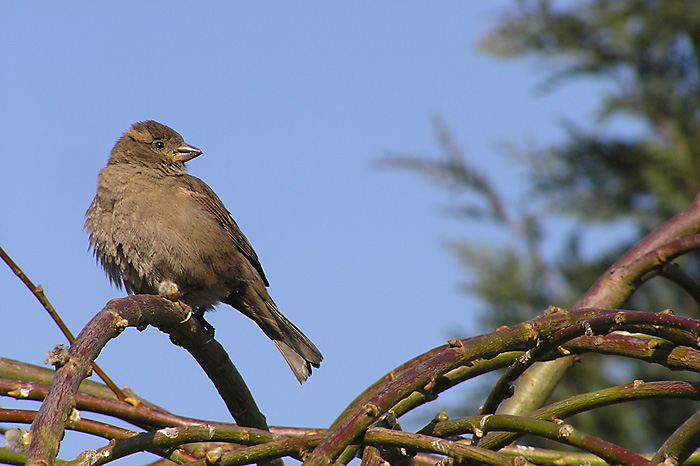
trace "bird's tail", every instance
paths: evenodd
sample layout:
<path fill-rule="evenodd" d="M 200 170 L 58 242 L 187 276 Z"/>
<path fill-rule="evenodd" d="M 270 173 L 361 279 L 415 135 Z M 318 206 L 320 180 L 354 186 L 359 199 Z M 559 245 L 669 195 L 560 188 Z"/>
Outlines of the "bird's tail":
<path fill-rule="evenodd" d="M 308 338 L 272 304 L 268 304 L 268 308 L 277 322 L 282 334 L 282 338 L 273 338 L 273 341 L 287 362 L 299 382 L 302 383 L 311 375 L 312 367 L 318 368 L 323 358 L 322 354 Z"/>

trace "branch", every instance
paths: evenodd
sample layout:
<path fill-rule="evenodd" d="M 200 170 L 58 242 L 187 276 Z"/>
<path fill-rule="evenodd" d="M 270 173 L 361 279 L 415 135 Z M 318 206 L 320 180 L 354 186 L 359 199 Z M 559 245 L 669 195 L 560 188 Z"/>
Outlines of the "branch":
<path fill-rule="evenodd" d="M 643 266 L 644 262 L 637 263 L 636 267 L 628 268 L 641 258 L 670 243 L 688 236 L 697 234 L 700 230 L 700 195 L 698 195 L 687 209 L 672 218 L 641 240 L 629 250 L 604 273 L 574 306 L 576 308 L 599 307 L 612 308 L 618 307 L 634 292 L 633 281 L 646 271 Z"/>
<path fill-rule="evenodd" d="M 426 435 L 403 432 L 384 428 L 374 427 L 367 430 L 363 440 L 368 444 L 378 446 L 389 446 L 406 447 L 423 452 L 436 453 L 454 458 L 459 462 L 470 460 L 494 466 L 514 466 L 514 459 L 505 455 L 485 449 L 449 440 L 441 439 Z M 528 462 L 516 462 L 520 466 L 533 466 Z"/>
<path fill-rule="evenodd" d="M 573 396 L 539 409 L 527 416 L 537 419 L 544 420 L 566 419 L 577 414 L 598 408 L 630 401 L 642 400 L 677 398 L 699 400 L 700 396 L 700 384 L 678 381 L 649 382 L 636 381 L 617 387 L 613 387 Z M 486 435 L 479 440 L 479 446 L 484 448 L 495 449 L 501 448 L 518 439 L 522 435 L 515 433 L 494 432 Z M 442 437 L 464 433 L 466 429 L 460 425 L 466 420 L 457 419 L 436 423 L 431 432 L 435 436 Z"/>
<path fill-rule="evenodd" d="M 239 427 L 234 424 L 201 420 L 179 416 L 166 411 L 149 403 L 141 402 L 135 405 L 117 400 L 109 399 L 78 392 L 75 396 L 75 409 L 81 411 L 87 411 L 117 418 L 139 427 L 147 426 L 153 428 L 180 426 L 192 426 L 211 425 L 223 427 Z M 50 387 L 44 384 L 34 383 L 4 379 L 0 379 L 0 395 L 29 400 L 43 401 Z M 288 435 L 289 429 L 285 429 L 284 435 Z"/>
<path fill-rule="evenodd" d="M 492 389 L 481 411 L 486 414 L 494 413 L 500 402 L 510 396 L 511 384 L 528 368 L 543 358 L 545 354 L 578 337 L 585 335 L 606 334 L 616 330 L 627 329 L 631 326 L 639 326 L 642 331 L 647 327 L 669 327 L 691 331 L 696 334 L 700 333 L 700 322 L 691 319 L 675 316 L 666 310 L 657 314 L 632 311 L 612 311 L 608 314 L 599 316 L 568 326 L 557 331 L 550 337 L 529 350 L 513 364 Z"/>
<path fill-rule="evenodd" d="M 297 458 L 302 459 L 325 438 L 326 434 L 322 433 L 302 437 L 288 438 L 249 447 L 223 454 L 217 464 L 223 466 L 230 466 L 248 464 L 254 462 L 259 462 L 266 461 L 283 456 L 291 456 Z M 212 466 L 206 459 L 202 459 L 195 462 L 190 463 L 186 466 Z"/>
<path fill-rule="evenodd" d="M 403 372 L 369 397 L 362 406 L 353 410 L 332 430 L 328 436 L 311 454 L 307 460 L 307 466 L 325 466 L 334 462 L 345 449 L 382 415 L 415 392 L 421 393 L 426 397 L 434 396 L 433 391 L 441 377 L 457 368 L 473 366 L 477 361 L 493 358 L 505 352 L 526 350 L 520 363 L 527 368 L 538 355 L 544 357 L 556 352 L 561 345 L 581 335 L 612 332 L 616 330 L 647 329 L 651 333 L 658 332 L 657 327 L 680 329 L 687 333 L 700 334 L 700 321 L 676 316 L 668 312 L 652 313 L 599 309 L 585 309 L 576 311 L 558 310 L 531 320 L 496 332 L 459 341 L 451 341 L 449 346 L 436 353 L 434 349 L 428 353 L 431 357 Z"/>
<path fill-rule="evenodd" d="M 611 466 L 599 457 L 588 453 L 583 453 L 564 451 L 546 449 L 527 446 L 514 445 L 502 448 L 498 452 L 511 456 L 522 456 L 535 463 L 542 466 L 579 466 L 583 465 L 592 466 Z M 700 452 L 696 451 L 685 463 L 687 466 L 700 464 Z M 642 454 L 641 456 L 651 461 L 653 454 Z M 435 464 L 435 462 L 431 462 L 431 466 Z"/>
<path fill-rule="evenodd" d="M 642 276 L 645 270 L 636 270 L 628 268 L 640 258 L 671 242 L 700 232 L 700 192 L 688 208 L 672 218 L 641 240 L 629 250 L 604 273 L 571 309 L 594 308 L 618 308 L 635 290 L 635 280 Z M 562 358 L 555 361 L 538 364 L 530 369 L 518 379 L 513 396 L 501 404 L 498 412 L 505 414 L 524 414 L 532 411 L 542 405 L 566 371 L 573 363 L 573 358 Z"/>
<path fill-rule="evenodd" d="M 191 318 L 191 313 L 179 304 L 157 296 L 139 295 L 110 301 L 86 326 L 69 349 L 65 362 L 57 371 L 50 389 L 33 424 L 28 465 L 51 465 L 56 457 L 66 424 L 76 403 L 75 395 L 82 380 L 90 375 L 90 364 L 109 340 L 116 337 L 127 327 L 145 328 L 150 324 L 171 335 L 172 340 L 190 351 L 211 378 L 239 425 L 267 429 L 265 418 L 259 411 L 245 384 L 220 344 L 209 337 L 197 319 Z"/>
<path fill-rule="evenodd" d="M 12 379 L 18 381 L 50 385 L 55 374 L 55 370 L 11 359 L 0 357 L 0 378 Z M 80 386 L 80 391 L 86 393 L 103 398 L 114 399 L 113 392 L 105 385 L 94 381 L 86 380 Z"/>
<path fill-rule="evenodd" d="M 167 451 L 181 444 L 203 442 L 227 442 L 241 444 L 258 444 L 279 439 L 280 438 L 266 431 L 249 428 L 244 429 L 237 426 L 227 427 L 216 427 L 212 425 L 200 425 L 198 426 L 170 427 L 114 440 L 104 447 L 94 450 L 89 450 L 82 453 L 74 460 L 65 464 L 75 466 L 89 464 L 95 466 L 107 463 L 141 451 Z M 199 459 L 192 458 L 196 463 Z"/>
<path fill-rule="evenodd" d="M 595 454 L 612 464 L 636 466 L 648 466 L 649 462 L 643 457 L 611 443 L 580 432 L 569 425 L 523 417 L 504 415 L 487 415 L 473 418 L 465 426 L 473 433 L 478 436 L 490 430 L 499 431 L 514 431 L 541 436 L 564 444 L 574 446 Z M 420 451 L 444 454 L 459 459 L 470 459 L 493 465 L 513 465 L 513 459 L 486 449 L 424 435 L 408 433 L 379 428 L 370 428 L 365 435 L 365 442 L 376 445 L 396 445 L 415 448 Z"/>
<path fill-rule="evenodd" d="M 68 425 L 70 430 L 86 433 L 91 435 L 108 439 L 117 438 L 126 438 L 135 435 L 136 432 L 96 421 L 83 419 L 76 417 L 68 421 Z M 31 410 L 7 409 L 0 409 L 0 422 L 7 423 L 16 423 L 31 424 L 35 419 L 39 412 Z"/>
<path fill-rule="evenodd" d="M 386 462 L 382 459 L 379 451 L 376 447 L 367 445 L 364 449 L 361 462 L 361 466 L 384 466 Z"/>
<path fill-rule="evenodd" d="M 332 430 L 339 426 L 348 416 L 361 407 L 390 381 L 395 379 L 404 373 L 438 354 L 448 348 L 447 344 L 428 351 L 410 360 L 394 369 L 379 379 L 366 389 L 352 401 L 340 415 L 335 419 L 330 428 Z"/>
<path fill-rule="evenodd" d="M 700 411 L 697 412 L 688 419 L 665 441 L 651 460 L 652 464 L 683 464 L 700 445 Z"/>
<path fill-rule="evenodd" d="M 334 428 L 327 438 L 311 454 L 307 460 L 308 466 L 325 466 L 334 461 L 343 450 L 394 405 L 414 392 L 423 390 L 430 392 L 434 387 L 438 378 L 458 367 L 472 365 L 476 360 L 493 358 L 504 352 L 526 350 L 533 346 L 538 340 L 547 338 L 560 329 L 591 318 L 617 312 L 608 310 L 588 309 L 575 312 L 561 311 L 538 317 L 532 320 L 493 333 L 478 336 L 459 341 L 451 340 L 447 347 L 437 348 L 425 354 L 431 356 L 424 360 L 423 356 L 417 358 L 423 361 L 400 374 L 367 399 L 362 406 L 353 408 L 340 422 L 334 424 Z"/>
<path fill-rule="evenodd" d="M 67 339 L 71 345 L 74 340 L 74 336 L 65 324 L 58 313 L 53 307 L 46 296 L 41 285 L 35 286 L 22 270 L 9 256 L 0 246 L 0 256 L 38 300 L 49 314 Z M 93 368 L 98 375 L 120 400 L 126 399 L 126 396 L 118 387 L 96 363 L 93 363 Z"/>
<path fill-rule="evenodd" d="M 574 354 L 581 354 L 587 352 L 593 352 L 606 355 L 614 355 L 637 359 L 646 362 L 658 364 L 672 370 L 688 370 L 700 373 L 700 351 L 686 346 L 670 343 L 653 338 L 639 337 L 617 334 L 612 334 L 604 336 L 581 336 L 561 346 L 561 350 L 570 352 Z M 551 357 L 560 356 L 560 351 Z"/>
<path fill-rule="evenodd" d="M 67 425 L 68 429 L 110 439 L 125 439 L 136 435 L 136 432 L 103 423 L 97 421 L 80 419 L 77 415 L 75 419 L 70 419 Z M 38 413 L 36 411 L 22 410 L 0 409 L 0 422 L 24 423 L 28 424 L 33 422 Z M 165 450 L 153 448 L 147 451 L 174 461 L 187 462 L 197 459 L 186 451 L 180 448 Z M 25 464 L 28 460 L 27 455 L 21 455 L 24 459 L 20 464 Z"/>
<path fill-rule="evenodd" d="M 400 401 L 390 409 L 398 416 L 401 416 L 411 410 L 425 403 L 433 400 L 437 398 L 439 394 L 447 390 L 460 383 L 483 374 L 490 372 L 509 366 L 516 359 L 522 355 L 523 351 L 515 351 L 511 352 L 505 352 L 495 357 L 474 361 L 472 365 L 462 366 L 452 370 L 439 377 L 436 377 L 434 385 L 430 386 L 429 390 L 423 389 L 412 393 Z"/>
<path fill-rule="evenodd" d="M 659 275 L 664 277 L 676 284 L 688 293 L 699 306 L 700 304 L 700 282 L 699 282 L 685 272 L 683 270 L 678 264 L 670 263 L 663 266 L 659 272 Z"/>

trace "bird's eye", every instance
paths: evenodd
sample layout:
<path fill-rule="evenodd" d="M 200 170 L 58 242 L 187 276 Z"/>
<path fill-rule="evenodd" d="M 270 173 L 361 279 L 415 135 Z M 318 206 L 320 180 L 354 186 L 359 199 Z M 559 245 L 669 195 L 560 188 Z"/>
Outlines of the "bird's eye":
<path fill-rule="evenodd" d="M 163 142 L 159 140 L 157 140 L 152 143 L 153 147 L 154 147 L 159 150 L 164 148 L 164 146 L 165 146 Z"/>

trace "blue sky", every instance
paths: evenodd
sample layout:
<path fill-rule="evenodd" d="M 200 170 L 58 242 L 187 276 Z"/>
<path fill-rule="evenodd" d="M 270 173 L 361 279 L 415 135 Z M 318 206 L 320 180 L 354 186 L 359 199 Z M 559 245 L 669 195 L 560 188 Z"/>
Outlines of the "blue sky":
<path fill-rule="evenodd" d="M 498 0 L 487 2 L 142 2 L 5 3 L 0 7 L 2 51 L 0 133 L 4 145 L 0 244 L 45 292 L 75 333 L 110 299 L 124 295 L 110 284 L 89 253 L 82 218 L 95 193 L 96 179 L 115 141 L 133 122 L 152 118 L 172 127 L 205 153 L 188 164 L 188 172 L 205 180 L 223 200 L 255 248 L 271 283 L 270 292 L 282 311 L 314 341 L 326 360 L 303 387 L 299 385 L 272 343 L 247 319 L 226 305 L 207 317 L 272 425 L 326 427 L 358 393 L 395 366 L 456 336 L 465 337 L 483 332 L 477 324 L 480 303 L 459 289 L 466 276 L 444 247 L 444 240 L 467 238 L 482 240 L 494 234 L 485 226 L 459 223 L 440 212 L 450 197 L 413 176 L 376 169 L 377 159 L 394 152 L 437 157 L 439 150 L 430 119 L 439 114 L 470 158 L 508 198 L 516 199 L 524 186 L 521 172 L 496 149 L 501 142 L 546 144 L 563 137 L 556 119 L 590 120 L 599 88 L 589 84 L 569 86 L 548 95 L 536 91 L 543 64 L 499 61 L 478 52 L 475 45 L 511 2 Z M 120 385 L 128 385 L 144 398 L 182 415 L 227 421 L 231 419 L 205 375 L 186 354 L 156 330 L 129 330 L 107 346 L 97 361 Z M 2 267 L 0 275 L 4 311 L 0 355 L 41 365 L 46 352 L 64 340 L 44 311 L 9 269 Z M 61 457 L 67 459 L 104 441 L 68 436 Z M 462 400 L 459 393 L 442 397 L 415 417 L 417 424 L 429 421 L 437 411 Z M 2 406 L 34 407 L 2 399 Z"/>

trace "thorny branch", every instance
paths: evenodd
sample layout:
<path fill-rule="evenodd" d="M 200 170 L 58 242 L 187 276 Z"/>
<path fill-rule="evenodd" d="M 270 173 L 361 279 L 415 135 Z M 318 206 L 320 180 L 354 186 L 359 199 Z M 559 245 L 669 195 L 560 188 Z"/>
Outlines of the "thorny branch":
<path fill-rule="evenodd" d="M 72 333 L 48 299 L 45 294 L 41 285 L 36 286 L 22 270 L 0 246 L 0 256 L 3 260 L 39 301 L 71 344 L 75 339 Z M 96 363 L 93 362 L 92 366 L 94 370 L 98 375 L 120 400 L 125 400 L 126 396 L 123 392 Z"/>
<path fill-rule="evenodd" d="M 507 399 L 513 382 L 518 396 L 521 380 L 543 361 L 565 361 L 587 352 L 625 356 L 680 370 L 700 372 L 700 321 L 673 315 L 670 311 L 647 313 L 615 309 L 638 287 L 658 274 L 675 281 L 697 299 L 698 283 L 670 263 L 675 257 L 700 248 L 700 202 L 697 198 L 690 208 L 662 225 L 627 252 L 601 277 L 571 310 L 554 309 L 532 320 L 488 334 L 449 342 L 412 359 L 381 378 L 353 401 L 327 431 L 285 428 L 269 429 L 228 357 L 181 305 L 155 296 L 136 296 L 110 302 L 83 330 L 71 347 L 48 390 L 46 374 L 17 362 L 0 361 L 0 395 L 44 401 L 38 413 L 0 409 L 0 421 L 32 422 L 32 442 L 27 464 L 53 464 L 65 427 L 116 439 L 98 451 L 87 452 L 77 460 L 100 464 L 139 451 L 152 451 L 177 461 L 203 465 L 213 462 L 222 465 L 260 463 L 287 456 L 304 460 L 307 465 L 327 465 L 361 456 L 364 464 L 375 465 L 386 460 L 386 452 L 400 450 L 420 464 L 430 460 L 425 455 L 503 465 L 526 465 L 528 460 L 507 444 L 525 434 L 542 436 L 577 447 L 587 453 L 566 453 L 582 461 L 591 461 L 590 452 L 609 463 L 638 466 L 684 462 L 700 444 L 700 414 L 693 415 L 673 433 L 651 459 L 570 427 L 562 419 L 609 404 L 663 398 L 700 398 L 697 384 L 677 381 L 634 382 L 568 398 L 524 415 L 502 415 L 500 407 L 516 398 Z M 237 420 L 238 426 L 179 417 L 146 403 L 130 404 L 108 398 L 104 391 L 87 383 L 79 394 L 81 383 L 90 372 L 90 364 L 107 342 L 129 325 L 142 329 L 151 324 L 170 334 L 172 340 L 192 353 L 211 378 Z M 476 376 L 507 366 L 508 370 L 483 407 L 485 415 L 452 420 L 442 415 L 416 433 L 381 428 L 388 421 L 437 398 L 440 393 Z M 77 408 L 127 420 L 135 425 L 162 429 L 139 433 L 74 417 Z M 205 459 L 183 450 L 182 446 L 204 441 L 226 446 L 207 450 Z M 3 366 L 21 368 L 4 372 Z M 460 437 L 465 434 L 473 435 L 471 440 Z"/>

